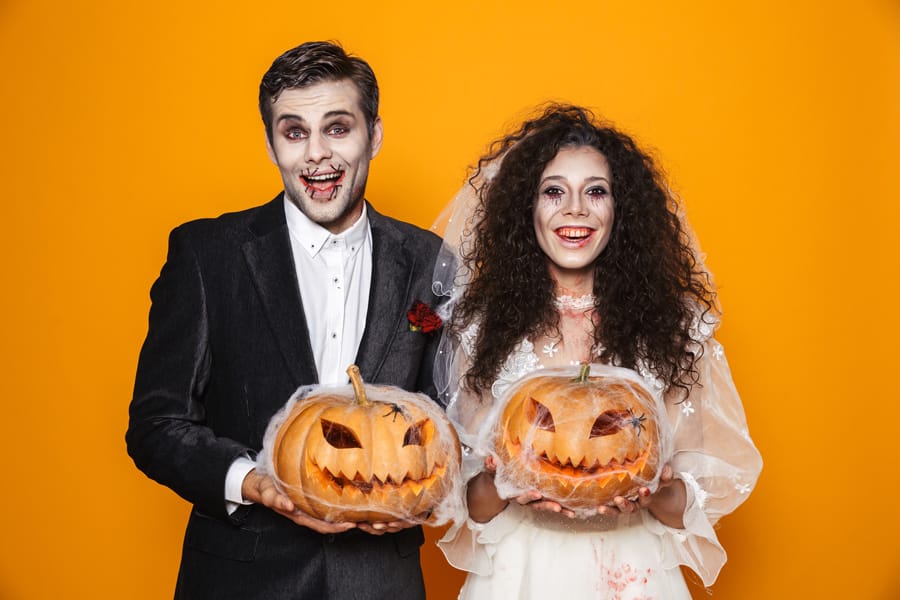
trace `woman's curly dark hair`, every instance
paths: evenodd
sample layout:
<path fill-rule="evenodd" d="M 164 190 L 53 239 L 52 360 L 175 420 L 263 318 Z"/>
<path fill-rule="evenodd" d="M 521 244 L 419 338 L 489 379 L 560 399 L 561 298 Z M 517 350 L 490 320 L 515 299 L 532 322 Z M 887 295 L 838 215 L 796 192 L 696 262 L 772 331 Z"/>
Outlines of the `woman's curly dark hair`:
<path fill-rule="evenodd" d="M 538 117 L 525 122 L 517 131 L 494 142 L 468 182 L 475 187 L 479 198 L 474 237 L 461 259 L 473 277 L 454 310 L 450 330 L 458 334 L 475 321 L 479 324 L 473 356 L 464 384 L 477 393 L 490 388 L 506 358 L 523 338 L 557 332 L 559 316 L 554 304 L 555 285 L 534 231 L 533 215 L 541 173 L 561 148 L 589 146 L 603 154 L 609 164 L 615 215 L 609 242 L 594 266 L 594 293 L 598 318 L 594 334 L 596 347 L 602 347 L 601 360 L 633 369 L 640 360 L 671 389 L 676 387 L 686 393 L 700 378 L 695 364 L 699 356 L 690 332 L 699 312 L 703 316 L 715 310 L 715 297 L 709 278 L 694 253 L 677 213 L 677 205 L 652 159 L 639 149 L 629 136 L 599 122 L 589 110 L 576 106 L 549 104 Z M 503 157 L 494 178 L 485 177 L 485 166 Z"/>

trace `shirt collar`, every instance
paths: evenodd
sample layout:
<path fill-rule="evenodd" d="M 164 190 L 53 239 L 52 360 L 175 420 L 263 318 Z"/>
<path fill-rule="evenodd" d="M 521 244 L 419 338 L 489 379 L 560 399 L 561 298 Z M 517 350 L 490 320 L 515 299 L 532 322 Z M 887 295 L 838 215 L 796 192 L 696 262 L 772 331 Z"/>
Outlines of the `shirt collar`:
<path fill-rule="evenodd" d="M 315 257 L 331 239 L 343 240 L 348 248 L 353 252 L 357 251 L 364 243 L 368 234 L 367 206 L 364 201 L 361 214 L 357 221 L 346 230 L 338 234 L 334 234 L 313 221 L 285 196 L 284 198 L 285 214 L 288 227 L 290 233 L 311 257 Z"/>

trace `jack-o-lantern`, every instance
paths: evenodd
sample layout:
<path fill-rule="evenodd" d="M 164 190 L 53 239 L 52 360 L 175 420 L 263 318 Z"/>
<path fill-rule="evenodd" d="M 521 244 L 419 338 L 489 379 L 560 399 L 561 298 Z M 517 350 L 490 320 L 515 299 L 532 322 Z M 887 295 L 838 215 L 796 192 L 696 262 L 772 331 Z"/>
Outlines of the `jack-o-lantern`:
<path fill-rule="evenodd" d="M 578 376 L 558 374 L 532 376 L 511 390 L 501 414 L 495 444 L 504 477 L 521 489 L 536 488 L 546 497 L 573 509 L 594 509 L 617 496 L 634 497 L 641 486 L 650 485 L 660 470 L 660 429 L 656 404 L 651 394 L 634 380 L 610 375 L 590 376 L 590 365 L 583 365 Z"/>
<path fill-rule="evenodd" d="M 348 368 L 353 392 L 322 388 L 296 403 L 278 428 L 272 447 L 272 466 L 277 484 L 299 509 L 314 517 L 333 522 L 390 521 L 400 518 L 425 519 L 444 498 L 459 477 L 460 446 L 454 429 L 427 397 L 386 386 L 364 386 L 356 366 Z"/>

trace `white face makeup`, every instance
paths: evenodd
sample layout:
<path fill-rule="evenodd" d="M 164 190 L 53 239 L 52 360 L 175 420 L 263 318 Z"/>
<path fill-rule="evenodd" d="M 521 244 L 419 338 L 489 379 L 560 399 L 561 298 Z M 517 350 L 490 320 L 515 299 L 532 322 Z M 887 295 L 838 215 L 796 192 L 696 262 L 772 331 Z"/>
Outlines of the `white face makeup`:
<path fill-rule="evenodd" d="M 339 233 L 355 223 L 361 213 L 370 160 L 376 156 L 381 146 L 383 135 L 382 122 L 377 118 L 370 139 L 357 88 L 350 79 L 319 83 L 305 88 L 284 90 L 273 105 L 272 140 L 267 144 L 270 157 L 281 173 L 287 198 L 312 220 L 334 233 Z"/>
<path fill-rule="evenodd" d="M 593 264 L 608 243 L 614 219 L 614 201 L 611 191 L 611 178 L 609 166 L 605 157 L 591 146 L 562 148 L 553 160 L 548 163 L 541 176 L 534 212 L 534 225 L 538 243 L 547 258 L 551 274 L 559 284 L 570 289 L 591 293 L 593 281 Z"/>

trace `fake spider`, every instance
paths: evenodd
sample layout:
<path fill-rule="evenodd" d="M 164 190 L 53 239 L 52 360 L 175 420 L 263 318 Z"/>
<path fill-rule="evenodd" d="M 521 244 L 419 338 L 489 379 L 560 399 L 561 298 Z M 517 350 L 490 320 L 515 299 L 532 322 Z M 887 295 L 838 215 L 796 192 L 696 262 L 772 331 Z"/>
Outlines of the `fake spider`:
<path fill-rule="evenodd" d="M 392 417 L 392 422 L 395 422 L 396 418 L 398 414 L 406 418 L 407 415 L 403 407 L 390 402 L 388 411 L 382 417 Z"/>
<path fill-rule="evenodd" d="M 639 416 L 635 415 L 635 414 L 631 408 L 628 409 L 629 416 L 626 420 L 626 422 L 634 427 L 637 431 L 638 438 L 645 428 L 644 421 L 646 420 L 646 416 L 643 413 Z"/>

